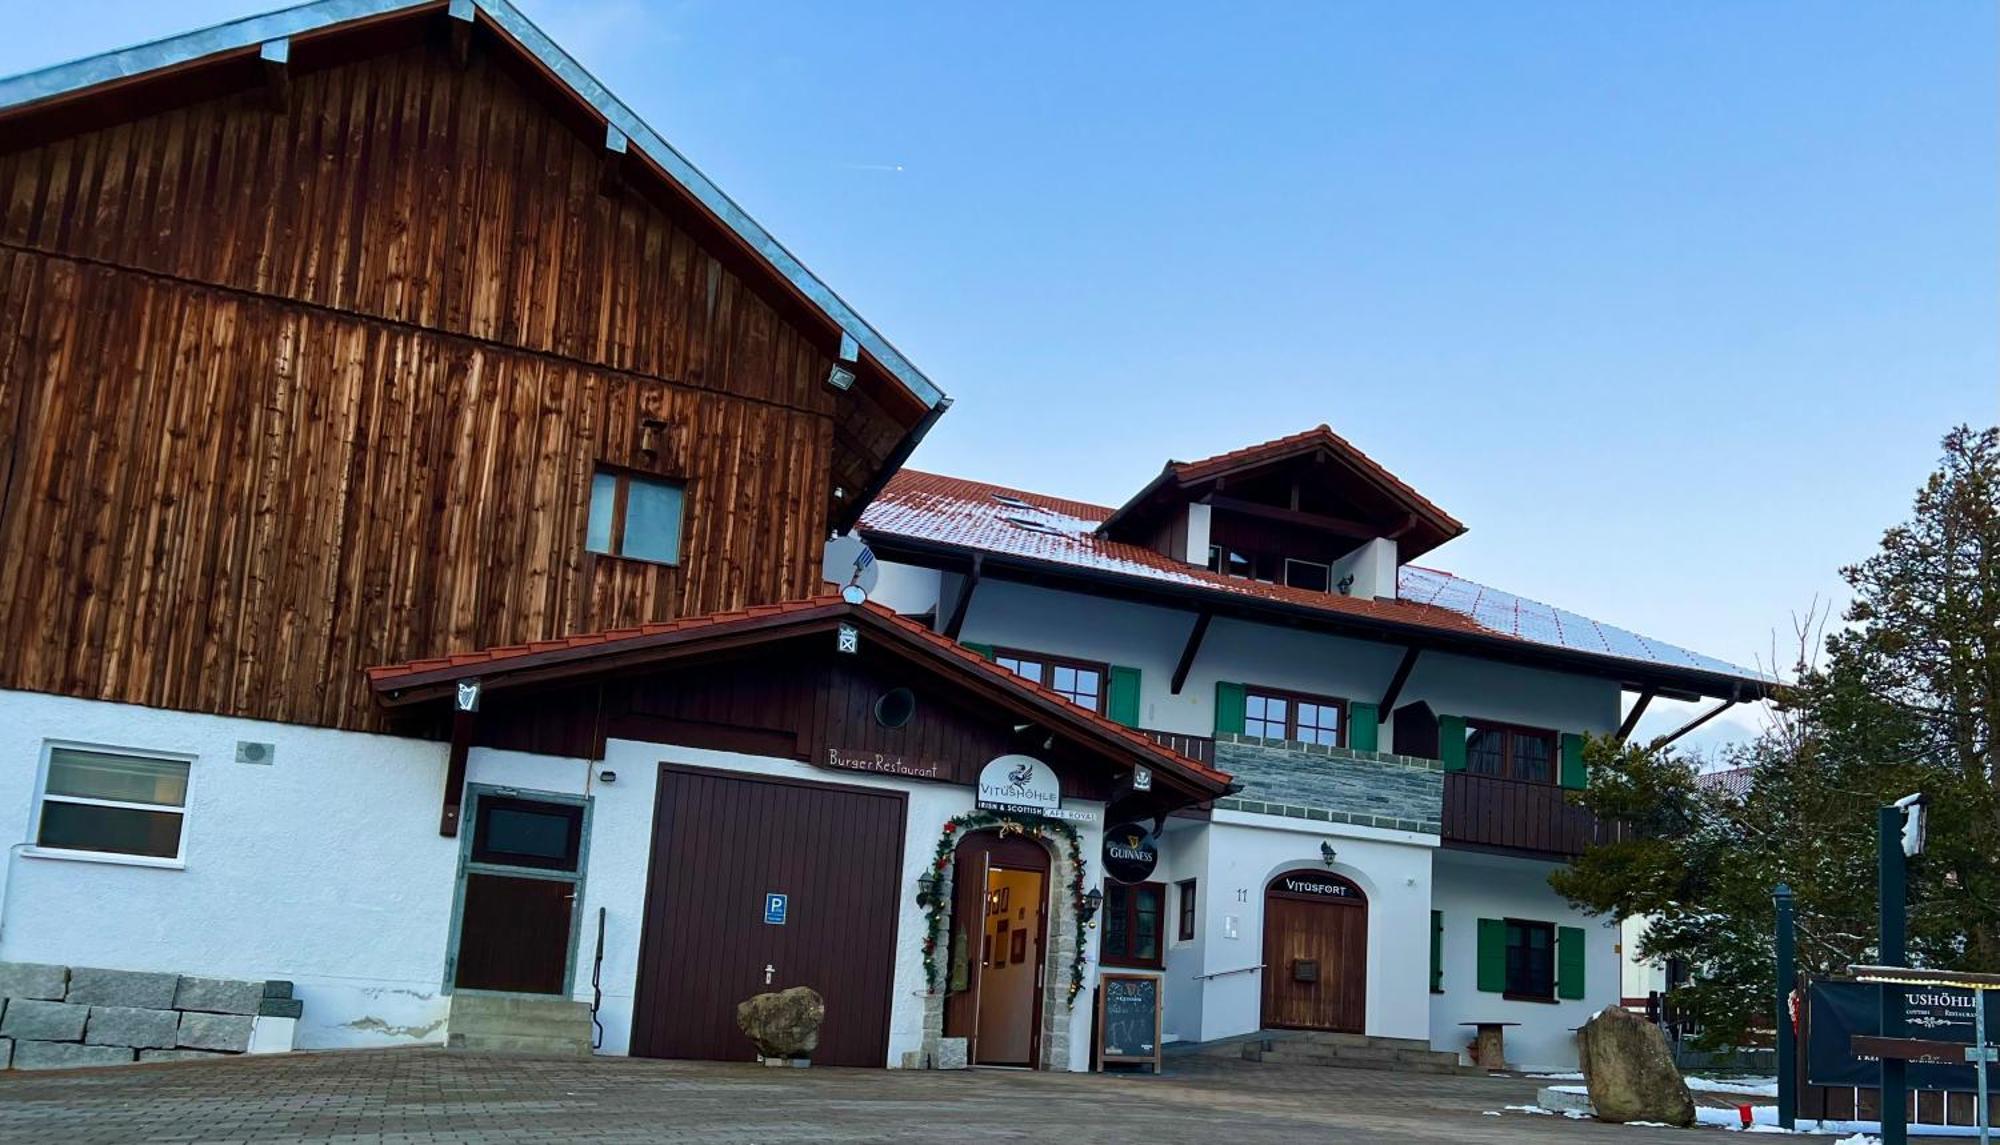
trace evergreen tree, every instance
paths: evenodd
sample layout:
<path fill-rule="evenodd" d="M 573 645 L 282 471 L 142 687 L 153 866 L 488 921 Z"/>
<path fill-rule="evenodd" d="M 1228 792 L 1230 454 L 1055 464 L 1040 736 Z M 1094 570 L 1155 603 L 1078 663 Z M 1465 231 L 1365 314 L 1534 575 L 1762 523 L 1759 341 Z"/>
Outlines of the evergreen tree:
<path fill-rule="evenodd" d="M 1749 1023 L 1766 1021 L 1775 980 L 1772 887 L 1786 881 L 1796 893 L 1801 970 L 1831 974 L 1876 959 L 1876 814 L 1880 805 L 1921 790 L 1930 801 L 1929 846 L 1911 868 L 1910 953 L 1919 964 L 2000 972 L 2000 766 L 1993 737 L 2000 720 L 2000 431 L 1960 428 L 1944 438 L 1942 463 L 1917 496 L 1911 520 L 1887 531 L 1877 553 L 1842 573 L 1855 591 L 1845 630 L 1828 636 L 1822 665 L 1800 660 L 1795 681 L 1774 701 L 1771 727 L 1723 761 L 1749 778 L 1733 788 L 1698 775 L 1695 761 L 1671 751 L 1596 740 L 1589 749 L 1590 789 L 1574 796 L 1601 818 L 1628 824 L 1619 840 L 1593 848 L 1550 880 L 1575 905 L 1616 916 L 1650 919 L 1640 956 L 1683 959 L 1695 977 L 1676 1002 L 1702 1025 L 1709 1044 L 1734 1043 Z"/>

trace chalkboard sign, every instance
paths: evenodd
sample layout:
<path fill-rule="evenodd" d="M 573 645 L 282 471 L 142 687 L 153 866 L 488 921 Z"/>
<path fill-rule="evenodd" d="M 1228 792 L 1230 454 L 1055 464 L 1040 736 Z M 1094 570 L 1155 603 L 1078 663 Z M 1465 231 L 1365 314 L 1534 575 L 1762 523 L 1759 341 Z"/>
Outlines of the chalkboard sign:
<path fill-rule="evenodd" d="M 1155 1074 L 1160 1070 L 1160 979 L 1152 976 L 1104 974 L 1099 981 L 1098 1046 L 1099 1068 L 1111 1062 L 1149 1062 Z"/>

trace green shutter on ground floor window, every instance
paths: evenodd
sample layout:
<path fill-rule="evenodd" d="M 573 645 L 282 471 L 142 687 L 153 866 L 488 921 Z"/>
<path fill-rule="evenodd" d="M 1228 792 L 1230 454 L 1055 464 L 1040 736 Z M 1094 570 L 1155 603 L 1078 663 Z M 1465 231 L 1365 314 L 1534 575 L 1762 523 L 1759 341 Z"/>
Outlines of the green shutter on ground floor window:
<path fill-rule="evenodd" d="M 1438 719 L 1438 756 L 1445 772 L 1462 772 L 1466 770 L 1466 719 L 1462 716 L 1440 715 Z"/>
<path fill-rule="evenodd" d="M 1557 997 L 1563 999 L 1583 999 L 1586 995 L 1586 932 L 1582 928 L 1558 927 L 1557 932 L 1557 976 L 1556 989 Z"/>
<path fill-rule="evenodd" d="M 995 651 L 993 645 L 964 641 L 961 646 L 989 661 L 995 660 Z"/>
<path fill-rule="evenodd" d="M 1584 759 L 1584 736 L 1572 733 L 1563 733 L 1560 738 L 1560 783 L 1563 788 L 1582 791 L 1587 785 L 1587 769 Z"/>
<path fill-rule="evenodd" d="M 1430 989 L 1432 993 L 1443 993 L 1442 943 L 1443 937 L 1443 917 L 1441 911 L 1433 910 L 1431 914 L 1430 959 L 1431 981 Z"/>
<path fill-rule="evenodd" d="M 1506 920 L 1481 918 L 1477 924 L 1477 989 L 1482 992 L 1504 993 L 1506 989 Z"/>
<path fill-rule="evenodd" d="M 1371 752 L 1379 750 L 1379 721 L 1377 705 L 1363 702 L 1349 702 L 1348 746 L 1354 750 Z"/>
<path fill-rule="evenodd" d="M 1109 669 L 1106 713 L 1111 720 L 1127 727 L 1137 727 L 1140 719 L 1140 694 L 1141 672 L 1136 668 L 1112 665 Z"/>
<path fill-rule="evenodd" d="M 1216 735 L 1229 734 L 1240 734 L 1244 731 L 1245 715 L 1245 689 L 1241 683 L 1218 682 L 1216 685 L 1215 714 L 1215 731 Z"/>

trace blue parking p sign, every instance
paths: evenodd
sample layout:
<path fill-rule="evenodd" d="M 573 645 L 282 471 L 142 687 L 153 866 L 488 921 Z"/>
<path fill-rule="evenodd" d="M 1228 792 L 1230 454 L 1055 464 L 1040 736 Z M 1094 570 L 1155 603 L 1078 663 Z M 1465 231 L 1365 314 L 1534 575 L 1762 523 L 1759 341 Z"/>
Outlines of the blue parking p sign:
<path fill-rule="evenodd" d="M 779 893 L 767 893 L 765 897 L 764 922 L 771 925 L 785 925 L 788 907 L 788 895 Z"/>

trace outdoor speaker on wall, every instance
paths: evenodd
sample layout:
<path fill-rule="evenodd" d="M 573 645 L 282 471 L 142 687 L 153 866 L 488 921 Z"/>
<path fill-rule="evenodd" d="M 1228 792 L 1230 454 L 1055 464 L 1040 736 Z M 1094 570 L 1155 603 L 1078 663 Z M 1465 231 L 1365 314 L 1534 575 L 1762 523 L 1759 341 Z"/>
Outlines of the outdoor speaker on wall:
<path fill-rule="evenodd" d="M 270 765 L 274 762 L 275 752 L 275 744 L 250 741 L 238 741 L 235 754 L 236 762 L 243 764 Z"/>

